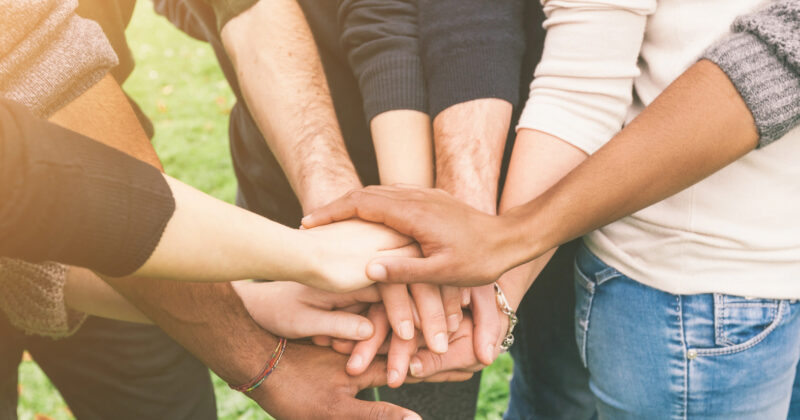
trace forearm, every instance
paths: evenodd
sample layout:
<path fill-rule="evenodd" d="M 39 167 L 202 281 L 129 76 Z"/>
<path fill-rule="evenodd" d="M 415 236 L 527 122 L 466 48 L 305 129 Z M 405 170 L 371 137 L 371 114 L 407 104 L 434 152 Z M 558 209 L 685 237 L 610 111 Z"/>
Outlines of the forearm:
<path fill-rule="evenodd" d="M 259 327 L 250 317 L 230 283 L 182 283 L 140 278 L 125 278 L 121 279 L 104 279 L 116 290 L 164 330 L 168 334 L 227 382 L 236 384 L 245 383 L 261 371 L 276 343 L 276 338 Z M 253 398 L 258 400 L 258 395 L 250 394 Z"/>
<path fill-rule="evenodd" d="M 151 165 L 158 166 L 158 161 L 126 98 L 111 77 L 104 79 L 60 111 L 52 118 L 53 122 L 75 131 L 70 131 L 35 117 L 16 104 L 4 103 L 0 108 L 3 132 L 0 136 L 3 160 L 0 190 L 5 205 L 0 251 L 3 255 L 35 261 L 49 260 L 88 267 L 114 275 L 126 275 L 141 265 L 156 246 L 163 226 L 172 214 L 174 203 L 167 185 L 159 171 Z M 122 153 L 128 152 L 148 161 L 151 166 Z M 85 133 L 98 139 L 94 141 L 78 133 Z"/>
<path fill-rule="evenodd" d="M 147 323 L 153 323 L 144 314 L 93 272 L 87 269 L 70 266 L 64 288 L 64 295 L 67 306 L 77 311 L 97 316 L 130 322 Z"/>
<path fill-rule="evenodd" d="M 222 28 L 222 40 L 234 66 L 248 107 L 304 208 L 308 212 L 361 185 L 343 142 L 324 73 L 312 35 L 299 6 L 291 0 L 262 1 L 230 21 Z"/>
<path fill-rule="evenodd" d="M 313 253 L 314 245 L 305 239 L 302 233 L 207 195 L 172 178 L 165 176 L 176 202 L 176 209 L 164 230 L 160 241 L 150 257 L 133 275 L 139 276 L 192 281 L 225 281 L 258 278 L 299 281 L 311 277 L 311 261 L 307 258 Z"/>
<path fill-rule="evenodd" d="M 535 130 L 523 129 L 518 132 L 499 209 L 500 215 L 515 207 L 524 204 L 541 195 L 588 157 L 584 152 L 554 136 Z M 513 308 L 516 308 L 535 279 L 544 268 L 555 252 L 554 248 L 535 259 L 504 274 L 498 281 Z"/>
<path fill-rule="evenodd" d="M 498 183 L 502 157 L 510 122 L 512 107 L 510 103 L 497 99 L 478 99 L 452 106 L 439 113 L 434 120 L 434 134 L 436 165 L 436 187 L 445 190 L 458 199 L 484 212 L 493 214 L 496 212 Z"/>
<path fill-rule="evenodd" d="M 520 263 L 530 260 L 558 245 L 648 206 L 682 190 L 712 174 L 750 151 L 756 146 L 758 134 L 749 110 L 726 75 L 715 65 L 707 61 L 701 61 L 693 66 L 671 85 L 629 125 L 609 142 L 554 186 L 529 203 L 506 213 L 510 233 L 505 241 L 523 252 L 513 256 Z"/>
<path fill-rule="evenodd" d="M 433 152 L 430 119 L 427 114 L 418 111 L 408 110 L 395 110 L 381 113 L 372 119 L 370 126 L 376 153 L 381 182 L 385 185 L 398 184 L 405 184 L 429 187 L 433 186 Z"/>

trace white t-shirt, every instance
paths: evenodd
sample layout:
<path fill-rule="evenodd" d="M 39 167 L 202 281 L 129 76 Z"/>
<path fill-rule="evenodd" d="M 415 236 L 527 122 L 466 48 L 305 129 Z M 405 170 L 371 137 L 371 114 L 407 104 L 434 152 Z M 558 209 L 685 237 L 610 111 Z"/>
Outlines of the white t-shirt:
<path fill-rule="evenodd" d="M 608 264 L 641 283 L 675 294 L 689 294 L 714 292 L 765 298 L 800 298 L 800 129 L 795 129 L 771 146 L 750 153 L 701 182 L 661 202 L 595 231 L 584 238 L 587 246 Z M 543 57 L 531 87 L 531 95 L 517 127 L 536 129 L 558 137 L 590 154 L 596 151 L 658 96 L 670 83 L 695 62 L 705 49 L 727 33 L 735 18 L 760 6 L 763 1 L 743 0 L 544 0 L 547 35 Z"/>

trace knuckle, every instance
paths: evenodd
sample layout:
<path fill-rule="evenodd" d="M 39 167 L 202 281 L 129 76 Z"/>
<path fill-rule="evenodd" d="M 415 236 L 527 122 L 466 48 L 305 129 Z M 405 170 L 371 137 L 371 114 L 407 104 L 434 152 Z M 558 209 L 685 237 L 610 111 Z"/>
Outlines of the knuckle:
<path fill-rule="evenodd" d="M 368 416 L 369 419 L 380 420 L 388 418 L 390 414 L 388 408 L 385 404 L 375 403 L 371 403 Z"/>

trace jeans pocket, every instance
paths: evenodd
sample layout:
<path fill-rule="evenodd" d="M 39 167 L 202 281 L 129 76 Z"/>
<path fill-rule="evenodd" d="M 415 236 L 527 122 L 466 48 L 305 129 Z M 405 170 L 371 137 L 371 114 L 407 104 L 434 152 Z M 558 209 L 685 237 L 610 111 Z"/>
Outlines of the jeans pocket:
<path fill-rule="evenodd" d="M 620 276 L 619 272 L 612 268 L 608 267 L 596 273 L 590 274 L 585 273 L 582 269 L 579 262 L 577 260 L 574 267 L 575 295 L 575 337 L 581 359 L 584 367 L 588 367 L 586 354 L 588 333 L 591 311 L 596 289 L 606 281 Z"/>
<path fill-rule="evenodd" d="M 778 327 L 788 310 L 788 302 L 774 299 L 755 299 L 719 294 L 714 294 L 714 340 L 717 348 L 697 349 L 698 354 L 709 355 L 716 355 L 731 354 L 751 348 L 761 342 L 774 330 Z"/>

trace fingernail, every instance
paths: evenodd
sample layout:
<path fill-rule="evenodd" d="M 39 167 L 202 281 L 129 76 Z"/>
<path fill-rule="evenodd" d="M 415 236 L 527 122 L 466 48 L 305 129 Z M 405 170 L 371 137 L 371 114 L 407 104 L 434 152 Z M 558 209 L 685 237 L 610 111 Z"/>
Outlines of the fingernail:
<path fill-rule="evenodd" d="M 366 339 L 371 337 L 373 332 L 371 324 L 367 322 L 363 321 L 359 323 L 358 332 L 358 336 L 362 339 Z"/>
<path fill-rule="evenodd" d="M 410 340 L 414 338 L 414 328 L 412 322 L 408 320 L 401 322 L 399 331 L 398 332 L 399 336 L 404 340 Z"/>
<path fill-rule="evenodd" d="M 369 264 L 366 269 L 367 276 L 372 280 L 379 282 L 386 281 L 388 276 L 386 268 L 380 264 Z"/>
<path fill-rule="evenodd" d="M 471 298 L 470 293 L 468 292 L 462 294 L 462 307 L 464 307 L 469 306 Z"/>
<path fill-rule="evenodd" d="M 399 378 L 399 372 L 393 369 L 389 370 L 387 378 L 388 383 L 391 384 L 395 383 Z"/>
<path fill-rule="evenodd" d="M 448 330 L 450 332 L 454 332 L 458 329 L 460 321 L 459 317 L 457 314 L 453 314 L 448 316 L 447 320 Z"/>
<path fill-rule="evenodd" d="M 362 367 L 363 363 L 363 358 L 359 355 L 353 355 L 348 362 L 347 366 L 352 369 L 358 369 Z"/>
<path fill-rule="evenodd" d="M 409 369 L 412 376 L 418 377 L 421 375 L 422 371 L 422 364 L 420 359 L 416 356 L 411 359 L 409 366 Z"/>
<path fill-rule="evenodd" d="M 491 344 L 490 343 L 487 347 L 487 354 L 490 358 L 494 358 L 495 356 L 495 345 Z"/>
<path fill-rule="evenodd" d="M 403 417 L 403 420 L 421 420 L 421 418 L 417 416 L 411 415 L 407 415 Z"/>
<path fill-rule="evenodd" d="M 307 221 L 311 220 L 311 216 L 309 215 L 305 216 L 301 219 L 301 225 L 304 225 Z"/>
<path fill-rule="evenodd" d="M 435 347 L 434 351 L 438 353 L 445 353 L 448 347 L 447 338 L 447 333 L 441 332 L 434 336 L 434 347 Z"/>

